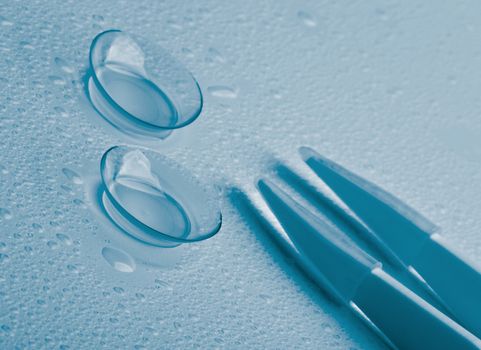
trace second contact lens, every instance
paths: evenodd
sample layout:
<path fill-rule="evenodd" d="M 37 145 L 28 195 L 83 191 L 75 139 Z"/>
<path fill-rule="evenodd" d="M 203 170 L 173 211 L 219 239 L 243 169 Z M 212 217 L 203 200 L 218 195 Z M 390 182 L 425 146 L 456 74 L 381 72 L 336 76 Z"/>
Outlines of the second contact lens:
<path fill-rule="evenodd" d="M 115 146 L 108 150 L 102 157 L 100 169 L 104 192 L 102 202 L 107 213 L 114 222 L 130 235 L 145 243 L 165 247 L 203 240 L 212 236 L 220 230 L 222 219 L 219 204 L 219 193 L 214 186 L 202 183 L 188 171 L 168 158 L 156 152 L 145 149 L 127 146 Z"/>

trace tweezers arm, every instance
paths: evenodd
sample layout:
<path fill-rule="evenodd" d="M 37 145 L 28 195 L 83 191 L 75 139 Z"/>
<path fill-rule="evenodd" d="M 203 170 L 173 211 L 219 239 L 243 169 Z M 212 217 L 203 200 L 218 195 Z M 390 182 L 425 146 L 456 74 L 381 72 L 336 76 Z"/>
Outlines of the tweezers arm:
<path fill-rule="evenodd" d="M 444 302 L 453 314 L 455 318 L 474 334 L 481 338 L 481 272 L 476 267 L 465 260 L 448 246 L 439 234 L 433 234 L 423 247 L 420 253 L 414 259 L 411 263 L 412 267 L 416 270 Z"/>
<path fill-rule="evenodd" d="M 373 324 L 399 349 L 412 349 L 416 350 L 435 349 L 481 349 L 481 341 L 449 318 L 384 272 L 379 268 L 374 268 L 358 288 L 355 296 L 352 301 Z"/>

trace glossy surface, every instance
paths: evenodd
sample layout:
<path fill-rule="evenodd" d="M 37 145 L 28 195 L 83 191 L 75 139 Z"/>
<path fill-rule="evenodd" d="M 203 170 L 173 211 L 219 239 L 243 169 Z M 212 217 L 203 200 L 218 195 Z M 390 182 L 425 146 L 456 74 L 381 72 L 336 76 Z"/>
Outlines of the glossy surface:
<path fill-rule="evenodd" d="M 83 74 L 89 69 L 88 52 L 95 35 L 116 27 L 170 53 L 195 75 L 206 97 L 202 114 L 194 123 L 149 146 L 198 174 L 204 182 L 235 183 L 248 194 L 256 177 L 264 173 L 267 156 L 273 153 L 286 162 L 298 159 L 298 147 L 307 145 L 391 192 L 443 228 L 443 235 L 472 259 L 481 263 L 481 118 L 481 86 L 480 3 L 469 1 L 302 1 L 257 0 L 229 1 L 106 1 L 3 1 L 0 10 L 0 206 L 0 245 L 0 348 L 141 349 L 280 349 L 384 349 L 384 345 L 349 314 L 335 306 L 272 245 L 253 218 L 248 224 L 229 200 L 223 204 L 223 229 L 211 239 L 167 250 L 184 249 L 182 257 L 171 267 L 155 267 L 152 263 L 168 254 L 161 248 L 139 244 L 134 255 L 132 239 L 93 211 L 89 184 L 99 181 L 99 159 L 112 145 L 135 144 L 96 114 L 90 119 L 91 103 L 83 100 Z M 106 246 L 121 250 L 135 258 L 136 268 L 131 274 L 117 271 L 101 254 Z M 79 177 L 66 177 L 64 167 L 75 172 Z M 217 86 L 236 94 L 207 90 Z"/>
<path fill-rule="evenodd" d="M 90 99 L 98 112 L 119 129 L 126 132 L 139 133 L 152 136 L 157 135 L 163 136 L 166 130 L 183 127 L 194 121 L 199 115 L 202 109 L 203 101 L 202 94 L 196 80 L 184 66 L 161 48 L 157 48 L 151 43 L 140 43 L 128 34 L 119 30 L 108 30 L 97 35 L 92 42 L 89 55 L 90 69 L 88 79 L 88 90 Z"/>
<path fill-rule="evenodd" d="M 219 207 L 219 197 L 213 186 L 202 185 L 194 176 L 171 160 L 153 151 L 125 146 L 117 146 L 106 151 L 101 160 L 100 168 L 105 194 L 103 201 L 105 207 L 112 219 L 128 233 L 141 241 L 158 246 L 170 246 L 182 243 L 202 240 L 211 237 L 220 230 L 222 219 Z"/>

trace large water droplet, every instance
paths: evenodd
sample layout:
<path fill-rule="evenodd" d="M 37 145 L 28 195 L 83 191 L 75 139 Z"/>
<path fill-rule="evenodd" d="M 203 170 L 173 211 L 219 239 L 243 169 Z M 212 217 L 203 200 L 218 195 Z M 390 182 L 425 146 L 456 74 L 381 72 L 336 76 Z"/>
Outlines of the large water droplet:
<path fill-rule="evenodd" d="M 134 271 L 136 267 L 134 260 L 126 253 L 118 249 L 110 247 L 106 247 L 102 249 L 102 255 L 109 264 L 115 269 L 121 272 L 130 273 Z"/>
<path fill-rule="evenodd" d="M 232 99 L 236 98 L 238 94 L 237 90 L 232 88 L 228 86 L 223 86 L 219 85 L 217 86 L 212 86 L 208 87 L 208 91 L 212 96 L 221 98 Z"/>
<path fill-rule="evenodd" d="M 190 123 L 197 118 L 201 111 L 203 103 L 201 91 L 195 79 L 185 67 L 161 48 L 146 44 L 118 30 L 109 30 L 98 35 L 92 43 L 90 51 L 91 79 L 89 83 L 89 92 L 91 101 L 99 112 L 114 125 L 124 131 L 154 135 L 162 130 L 182 127 Z"/>

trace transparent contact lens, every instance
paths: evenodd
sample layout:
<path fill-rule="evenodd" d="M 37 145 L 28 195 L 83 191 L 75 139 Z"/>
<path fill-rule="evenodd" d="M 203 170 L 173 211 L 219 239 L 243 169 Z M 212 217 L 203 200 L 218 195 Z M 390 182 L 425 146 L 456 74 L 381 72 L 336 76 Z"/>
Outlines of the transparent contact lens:
<path fill-rule="evenodd" d="M 115 146 L 104 153 L 101 162 L 101 175 L 104 188 L 103 204 L 106 211 L 114 222 L 130 235 L 146 243 L 158 246 L 168 247 L 184 243 L 203 240 L 212 236 L 220 230 L 222 219 L 219 203 L 219 193 L 214 186 L 203 184 L 188 171 L 159 153 L 149 150 L 126 146 Z"/>
<path fill-rule="evenodd" d="M 89 57 L 90 65 L 87 87 L 90 100 L 98 112 L 113 125 L 124 132 L 153 136 L 163 137 L 173 129 L 180 128 L 193 122 L 199 115 L 202 109 L 203 103 L 202 93 L 196 80 L 183 64 L 177 60 L 160 47 L 145 42 L 141 39 L 133 37 L 119 30 L 108 30 L 97 35 L 91 44 Z"/>

